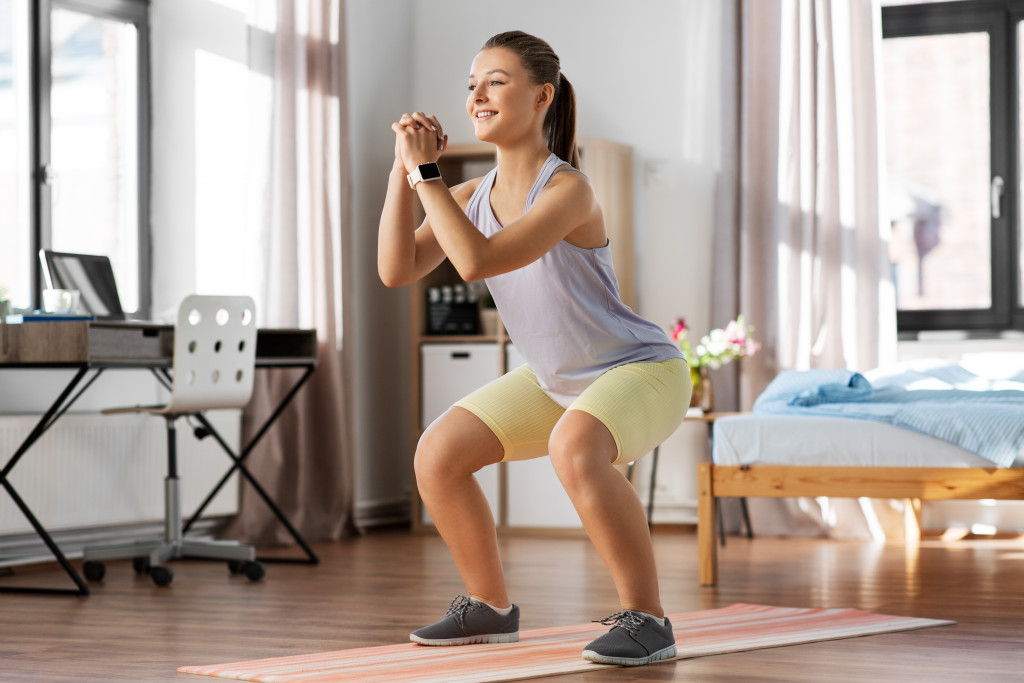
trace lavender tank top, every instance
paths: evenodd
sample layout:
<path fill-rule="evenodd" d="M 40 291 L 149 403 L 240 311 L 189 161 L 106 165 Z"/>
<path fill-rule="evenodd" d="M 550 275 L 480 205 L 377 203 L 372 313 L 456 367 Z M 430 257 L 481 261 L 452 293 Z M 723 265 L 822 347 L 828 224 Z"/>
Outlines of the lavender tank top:
<path fill-rule="evenodd" d="M 610 368 L 633 362 L 658 362 L 683 356 L 661 328 L 636 314 L 620 300 L 609 245 L 593 249 L 580 248 L 563 240 L 538 260 L 520 269 L 485 279 L 510 338 L 535 373 L 541 385 L 552 398 L 566 407 L 596 379 Z M 467 205 L 466 214 L 483 235 L 490 237 L 502 229 L 490 206 L 489 195 L 499 169 L 494 168 L 484 177 Z M 555 171 L 567 163 L 551 153 L 528 194 L 526 205 L 528 211 Z"/>

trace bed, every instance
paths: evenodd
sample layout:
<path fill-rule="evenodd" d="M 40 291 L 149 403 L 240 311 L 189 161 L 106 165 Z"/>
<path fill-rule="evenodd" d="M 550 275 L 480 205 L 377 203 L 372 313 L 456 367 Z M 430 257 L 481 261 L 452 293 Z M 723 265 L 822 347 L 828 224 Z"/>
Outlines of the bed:
<path fill-rule="evenodd" d="M 733 497 L 789 497 L 890 498 L 915 500 L 919 515 L 920 501 L 960 499 L 1024 500 L 1024 369 L 1003 358 L 981 362 L 918 361 L 862 375 L 843 371 L 784 373 L 760 396 L 752 414 L 718 419 L 714 425 L 712 462 L 698 465 L 698 522 L 699 576 L 701 585 L 717 584 L 717 499 Z M 879 407 L 889 399 L 899 404 L 892 410 Z"/>

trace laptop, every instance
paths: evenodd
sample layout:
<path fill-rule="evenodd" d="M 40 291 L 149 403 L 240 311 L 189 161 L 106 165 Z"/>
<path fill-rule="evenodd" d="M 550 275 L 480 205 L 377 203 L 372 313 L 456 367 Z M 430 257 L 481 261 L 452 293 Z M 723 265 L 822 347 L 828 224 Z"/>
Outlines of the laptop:
<path fill-rule="evenodd" d="M 98 320 L 123 321 L 127 318 L 121 305 L 112 267 L 108 256 L 59 252 L 48 250 L 40 250 L 40 256 L 46 288 L 75 289 L 80 291 L 80 310 L 91 315 Z"/>

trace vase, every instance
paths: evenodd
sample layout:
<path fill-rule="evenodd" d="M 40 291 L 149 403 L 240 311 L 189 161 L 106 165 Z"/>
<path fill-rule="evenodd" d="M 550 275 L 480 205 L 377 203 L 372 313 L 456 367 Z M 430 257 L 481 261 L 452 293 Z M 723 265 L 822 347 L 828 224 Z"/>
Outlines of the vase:
<path fill-rule="evenodd" d="M 701 405 L 701 379 L 700 368 L 696 367 L 689 367 L 692 388 L 690 402 L 689 406 L 692 408 L 699 408 Z"/>
<path fill-rule="evenodd" d="M 700 398 L 700 406 L 705 415 L 714 411 L 714 399 L 712 382 L 708 368 L 702 365 L 699 372 Z"/>

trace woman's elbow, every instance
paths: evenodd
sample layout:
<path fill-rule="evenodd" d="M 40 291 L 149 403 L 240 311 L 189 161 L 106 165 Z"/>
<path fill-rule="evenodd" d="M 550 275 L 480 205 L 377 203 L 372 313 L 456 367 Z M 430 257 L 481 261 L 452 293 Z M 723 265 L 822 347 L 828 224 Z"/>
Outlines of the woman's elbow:
<path fill-rule="evenodd" d="M 378 274 L 382 283 L 389 288 L 398 288 L 409 284 L 409 280 L 400 273 L 388 270 L 383 268 L 378 268 Z"/>
<path fill-rule="evenodd" d="M 453 264 L 461 279 L 467 282 L 473 282 L 482 280 L 496 274 L 491 272 L 487 264 L 484 259 L 476 258 L 464 258 L 457 261 L 453 260 Z"/>

